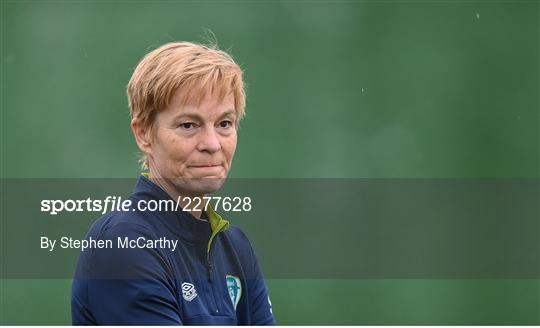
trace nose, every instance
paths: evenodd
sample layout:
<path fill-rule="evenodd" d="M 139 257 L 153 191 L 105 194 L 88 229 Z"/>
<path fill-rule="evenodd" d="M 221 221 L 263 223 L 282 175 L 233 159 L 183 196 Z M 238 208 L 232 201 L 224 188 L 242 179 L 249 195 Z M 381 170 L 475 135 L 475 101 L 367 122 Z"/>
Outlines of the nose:
<path fill-rule="evenodd" d="M 202 152 L 206 152 L 213 153 L 217 152 L 221 149 L 221 145 L 220 141 L 219 136 L 216 130 L 212 127 L 213 128 L 204 128 L 200 136 L 197 149 Z"/>

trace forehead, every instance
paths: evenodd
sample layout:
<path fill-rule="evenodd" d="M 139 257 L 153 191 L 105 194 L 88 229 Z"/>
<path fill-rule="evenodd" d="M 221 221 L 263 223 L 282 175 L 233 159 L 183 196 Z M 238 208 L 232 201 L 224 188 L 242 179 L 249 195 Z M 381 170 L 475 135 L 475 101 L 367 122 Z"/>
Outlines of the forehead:
<path fill-rule="evenodd" d="M 217 93 L 212 93 L 208 92 L 203 94 L 198 97 L 191 97 L 187 96 L 179 89 L 173 96 L 169 105 L 163 112 L 167 116 L 176 116 L 184 114 L 194 115 L 204 117 L 209 117 L 218 116 L 228 112 L 236 113 L 234 96 L 232 92 L 226 95 L 221 95 Z"/>

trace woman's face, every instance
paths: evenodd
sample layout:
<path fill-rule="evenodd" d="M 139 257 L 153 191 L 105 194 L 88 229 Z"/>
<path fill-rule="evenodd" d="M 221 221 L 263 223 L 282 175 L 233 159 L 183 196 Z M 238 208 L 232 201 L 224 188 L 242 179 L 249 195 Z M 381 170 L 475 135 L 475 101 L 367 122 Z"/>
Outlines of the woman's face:
<path fill-rule="evenodd" d="M 234 97 L 231 93 L 221 101 L 214 95 L 207 95 L 198 106 L 191 104 L 182 106 L 180 102 L 182 95 L 177 92 L 166 109 L 156 114 L 148 151 L 150 178 L 163 179 L 169 186 L 174 186 L 175 192 L 180 193 L 197 195 L 209 193 L 215 191 L 221 187 L 227 177 L 235 151 L 237 142 L 237 118 L 235 107 Z"/>

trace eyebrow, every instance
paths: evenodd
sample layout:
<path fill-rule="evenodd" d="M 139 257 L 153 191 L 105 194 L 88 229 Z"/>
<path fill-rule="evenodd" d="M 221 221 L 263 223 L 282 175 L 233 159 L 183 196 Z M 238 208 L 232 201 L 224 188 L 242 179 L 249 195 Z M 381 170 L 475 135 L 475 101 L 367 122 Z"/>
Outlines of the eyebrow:
<path fill-rule="evenodd" d="M 188 112 L 186 113 L 182 113 L 173 118 L 175 119 L 173 120 L 179 120 L 185 118 L 189 118 L 199 120 L 203 120 L 202 116 L 195 112 Z M 228 116 L 234 116 L 236 119 L 236 111 L 231 109 L 226 111 L 219 116 L 219 119 L 221 119 Z"/>

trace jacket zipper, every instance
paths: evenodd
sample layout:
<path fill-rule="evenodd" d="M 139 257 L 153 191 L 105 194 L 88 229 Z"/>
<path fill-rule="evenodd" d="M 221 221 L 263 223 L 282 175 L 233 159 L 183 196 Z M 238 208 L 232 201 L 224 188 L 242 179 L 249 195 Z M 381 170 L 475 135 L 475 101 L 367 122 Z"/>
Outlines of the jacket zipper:
<path fill-rule="evenodd" d="M 209 257 L 209 254 L 207 257 L 207 268 L 208 272 L 209 282 L 212 283 L 212 279 L 213 269 L 211 261 Z"/>
<path fill-rule="evenodd" d="M 214 309 L 213 311 L 215 315 L 219 313 L 219 309 L 218 309 L 215 295 L 214 291 L 213 276 L 213 266 L 211 261 L 211 257 L 212 245 L 210 245 L 210 248 L 207 254 L 207 267 L 208 271 L 209 283 L 211 294 L 212 300 L 213 300 L 212 304 Z"/>

